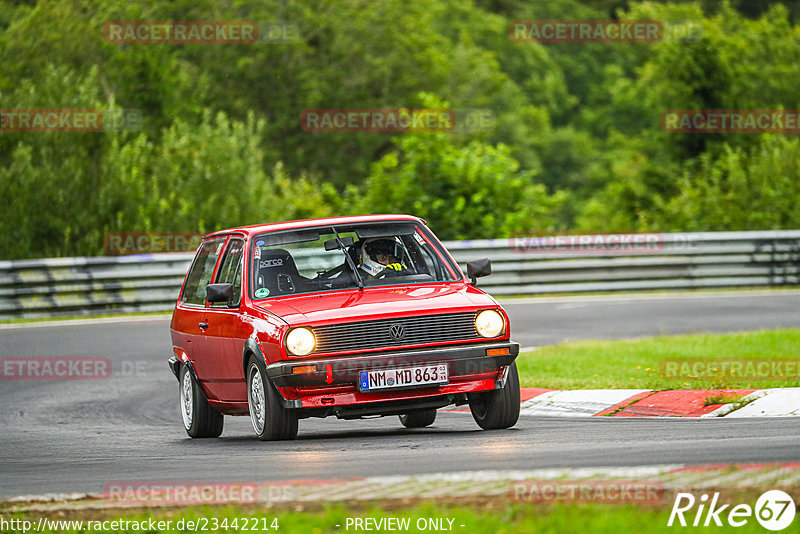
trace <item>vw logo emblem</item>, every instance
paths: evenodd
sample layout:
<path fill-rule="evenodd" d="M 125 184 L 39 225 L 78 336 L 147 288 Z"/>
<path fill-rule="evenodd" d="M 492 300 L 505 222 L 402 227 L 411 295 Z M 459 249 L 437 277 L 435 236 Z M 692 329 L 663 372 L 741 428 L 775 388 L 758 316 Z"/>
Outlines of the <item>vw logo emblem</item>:
<path fill-rule="evenodd" d="M 390 326 L 389 332 L 391 337 L 395 340 L 399 341 L 404 338 L 405 334 L 404 326 L 400 324 L 395 324 Z"/>

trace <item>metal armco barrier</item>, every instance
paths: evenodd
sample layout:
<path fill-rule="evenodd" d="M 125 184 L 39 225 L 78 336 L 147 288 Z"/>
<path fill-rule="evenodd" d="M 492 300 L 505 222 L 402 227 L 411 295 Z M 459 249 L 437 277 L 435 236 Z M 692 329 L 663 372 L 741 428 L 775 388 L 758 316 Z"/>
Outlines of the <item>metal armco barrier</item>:
<path fill-rule="evenodd" d="M 493 295 L 531 295 L 565 293 L 744 287 L 773 287 L 800 284 L 800 230 L 782 231 L 652 234 L 605 236 L 562 236 L 445 242 L 446 246 L 464 270 L 467 260 L 487 257 L 492 260 L 493 275 L 478 280 L 478 285 Z M 88 315 L 172 310 L 193 253 L 170 253 L 112 257 L 64 258 L 0 262 L 0 319 L 51 317 L 63 315 Z M 298 267 L 302 270 L 303 258 L 298 258 Z"/>

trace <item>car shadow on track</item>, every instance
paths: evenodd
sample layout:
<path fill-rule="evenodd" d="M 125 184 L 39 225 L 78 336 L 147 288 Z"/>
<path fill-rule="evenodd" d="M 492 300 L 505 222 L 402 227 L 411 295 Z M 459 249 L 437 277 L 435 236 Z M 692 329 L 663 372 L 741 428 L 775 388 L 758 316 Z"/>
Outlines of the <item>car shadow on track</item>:
<path fill-rule="evenodd" d="M 427 443 L 445 440 L 451 442 L 454 437 L 470 439 L 473 435 L 476 440 L 490 436 L 498 436 L 504 433 L 515 434 L 522 430 L 514 428 L 487 433 L 479 428 L 460 429 L 444 428 L 410 429 L 367 429 L 359 430 L 355 429 L 322 431 L 316 430 L 303 432 L 302 427 L 296 440 L 268 442 L 275 445 L 280 444 L 304 443 L 309 444 L 316 442 L 333 442 L 340 439 L 344 443 L 367 438 L 370 442 L 377 443 L 389 440 L 395 441 L 399 439 L 424 438 Z M 222 446 L 257 443 L 258 441 L 255 435 L 244 435 L 239 433 L 226 436 L 224 432 L 221 437 L 214 439 L 193 440 L 189 438 L 174 440 L 174 444 L 187 445 L 191 443 L 215 444 Z"/>

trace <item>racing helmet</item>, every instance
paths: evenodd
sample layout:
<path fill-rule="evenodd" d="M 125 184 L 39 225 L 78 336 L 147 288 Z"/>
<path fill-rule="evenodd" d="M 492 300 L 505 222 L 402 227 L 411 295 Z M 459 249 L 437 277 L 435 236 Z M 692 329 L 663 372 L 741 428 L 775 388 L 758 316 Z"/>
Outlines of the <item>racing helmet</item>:
<path fill-rule="evenodd" d="M 372 276 L 377 276 L 387 267 L 378 260 L 378 256 L 387 256 L 391 258 L 396 258 L 396 248 L 397 242 L 392 238 L 373 238 L 365 241 L 360 249 L 360 268 Z"/>

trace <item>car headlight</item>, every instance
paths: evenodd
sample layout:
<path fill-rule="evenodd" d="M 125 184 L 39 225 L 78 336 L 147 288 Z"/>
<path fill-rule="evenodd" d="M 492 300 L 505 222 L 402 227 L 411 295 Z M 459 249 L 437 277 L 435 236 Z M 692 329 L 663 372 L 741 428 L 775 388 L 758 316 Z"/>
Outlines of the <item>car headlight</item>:
<path fill-rule="evenodd" d="M 286 349 L 292 354 L 298 356 L 304 356 L 309 354 L 315 349 L 316 343 L 316 339 L 312 331 L 307 328 L 301 327 L 290 330 L 286 338 Z"/>
<path fill-rule="evenodd" d="M 478 333 L 482 336 L 488 338 L 496 337 L 504 331 L 505 322 L 503 316 L 498 312 L 494 310 L 484 310 L 477 315 L 475 321 L 475 326 Z"/>

